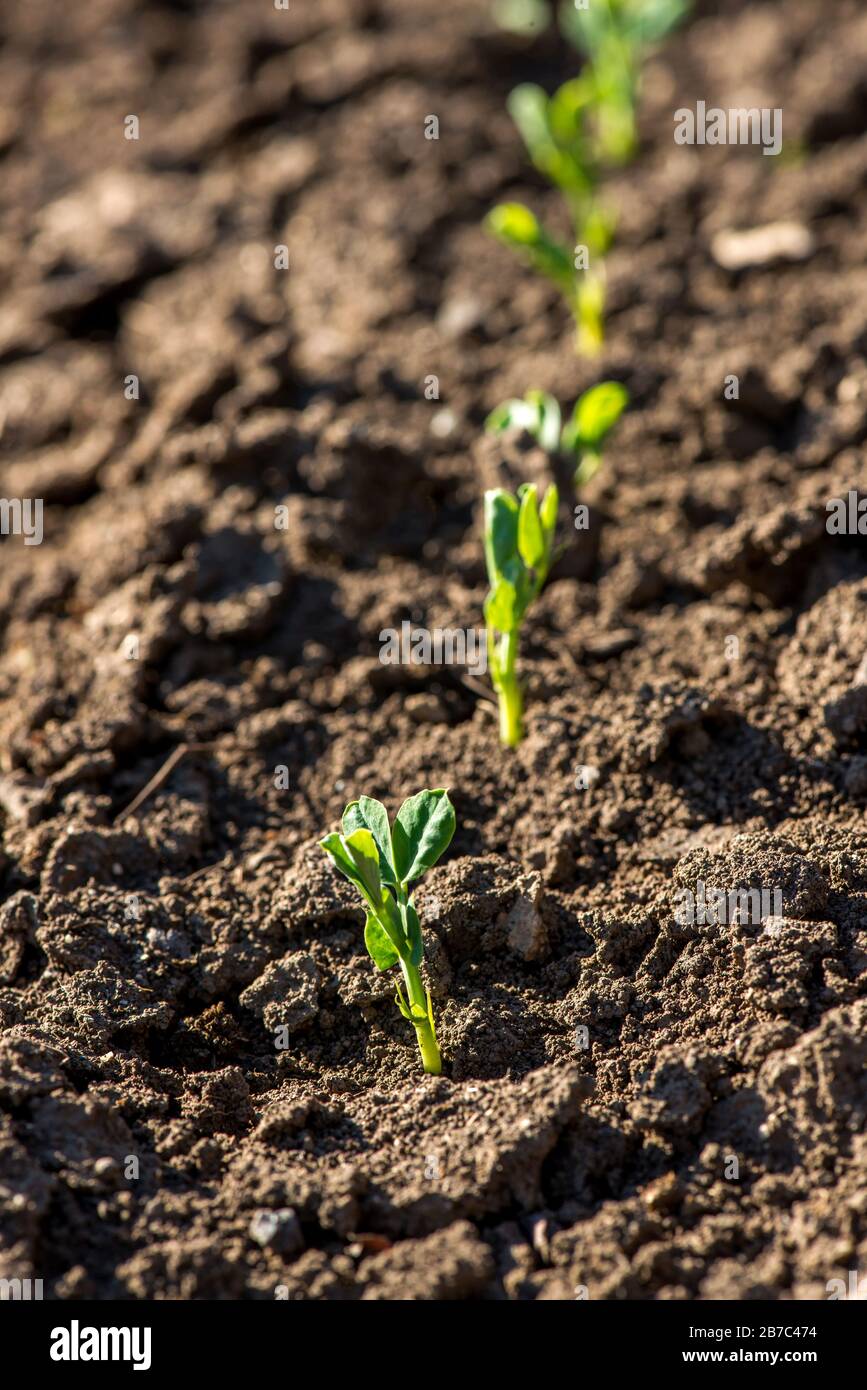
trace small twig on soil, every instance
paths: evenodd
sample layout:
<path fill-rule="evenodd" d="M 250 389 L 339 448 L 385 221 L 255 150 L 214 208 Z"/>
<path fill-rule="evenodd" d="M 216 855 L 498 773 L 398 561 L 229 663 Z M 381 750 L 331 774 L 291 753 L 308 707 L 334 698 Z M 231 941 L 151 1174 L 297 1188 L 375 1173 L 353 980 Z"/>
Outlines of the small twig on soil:
<path fill-rule="evenodd" d="M 148 798 L 163 785 L 177 765 L 188 752 L 206 750 L 210 745 L 202 744 L 192 744 L 182 743 L 175 748 L 158 771 L 138 794 L 129 805 L 115 816 L 114 821 L 116 823 L 135 813 Z"/>
<path fill-rule="evenodd" d="M 201 867 L 183 878 L 182 882 L 187 883 L 205 875 L 214 869 L 223 868 L 227 867 L 232 861 L 232 856 L 229 852 L 221 859 Z"/>
<path fill-rule="evenodd" d="M 460 678 L 462 683 L 475 693 L 479 697 L 497 705 L 497 699 L 493 692 L 480 681 L 467 674 L 463 674 Z"/>

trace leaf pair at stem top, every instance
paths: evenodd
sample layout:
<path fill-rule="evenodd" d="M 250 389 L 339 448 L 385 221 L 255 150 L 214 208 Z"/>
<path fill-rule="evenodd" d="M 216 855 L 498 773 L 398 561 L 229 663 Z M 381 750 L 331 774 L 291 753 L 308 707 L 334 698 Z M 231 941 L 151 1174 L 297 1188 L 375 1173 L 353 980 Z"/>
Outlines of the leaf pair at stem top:
<path fill-rule="evenodd" d="M 536 169 L 561 192 L 569 212 L 575 244 L 574 249 L 548 233 L 530 209 L 519 203 L 503 203 L 490 212 L 486 223 L 495 236 L 520 253 L 561 290 L 576 320 L 578 353 L 594 355 L 603 344 L 606 289 L 604 260 L 614 236 L 615 220 L 598 200 L 603 171 L 631 160 L 636 147 L 636 109 L 642 61 L 649 46 L 661 39 L 687 12 L 690 0 L 592 0 L 584 7 L 566 3 L 561 12 L 562 30 L 588 60 L 579 76 L 563 84 L 551 97 L 536 84 L 520 84 L 508 97 L 508 108 Z"/>
<path fill-rule="evenodd" d="M 574 483 L 577 488 L 590 480 L 601 466 L 603 445 L 629 402 L 629 393 L 621 383 L 607 380 L 591 388 L 579 397 L 566 424 L 561 426 L 560 405 L 553 396 L 538 390 L 528 390 L 522 399 L 510 399 L 499 406 L 486 418 L 485 427 L 491 433 L 500 434 L 509 429 L 525 430 L 551 455 L 559 453 L 571 456 L 575 461 Z"/>
<path fill-rule="evenodd" d="M 424 952 L 420 923 L 409 886 L 436 863 L 450 843 L 455 831 L 455 812 L 445 789 L 424 790 L 403 802 L 391 827 L 385 806 L 379 801 L 364 795 L 346 806 L 342 820 L 342 834 L 330 833 L 319 843 L 336 867 L 358 890 L 368 910 L 364 934 L 366 948 L 377 967 L 383 972 L 399 962 L 406 992 L 396 985 L 396 1001 L 403 1016 L 414 1025 L 425 1071 L 439 1075 L 441 1064 L 429 991 L 424 988 L 419 971 Z"/>
<path fill-rule="evenodd" d="M 484 608 L 487 631 L 488 657 L 492 680 L 499 702 L 501 743 L 514 747 L 523 735 L 523 700 L 517 673 L 518 636 L 527 608 L 540 592 L 551 566 L 558 505 L 557 486 L 548 486 L 540 505 L 536 485 L 522 484 L 516 497 L 504 489 L 489 490 L 485 495 L 484 528 L 485 557 L 490 589 Z"/>

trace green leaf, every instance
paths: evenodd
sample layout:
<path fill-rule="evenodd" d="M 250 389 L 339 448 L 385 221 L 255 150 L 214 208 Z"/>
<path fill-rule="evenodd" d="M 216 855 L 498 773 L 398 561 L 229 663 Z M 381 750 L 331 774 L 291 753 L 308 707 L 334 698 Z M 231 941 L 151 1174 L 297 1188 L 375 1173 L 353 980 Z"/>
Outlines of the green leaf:
<path fill-rule="evenodd" d="M 488 215 L 486 221 L 491 231 L 507 244 L 526 249 L 532 248 L 537 243 L 541 230 L 539 222 L 533 213 L 525 205 L 517 203 L 507 203 L 496 206 Z"/>
<path fill-rule="evenodd" d="M 523 485 L 519 492 L 521 498 L 518 527 L 518 549 L 522 560 L 528 568 L 536 569 L 544 557 L 546 548 L 538 510 L 537 489 L 535 485 Z"/>
<path fill-rule="evenodd" d="M 417 967 L 421 964 L 423 956 L 423 942 L 419 917 L 413 904 L 410 900 L 406 906 L 406 916 L 407 938 L 410 949 L 410 963 Z"/>
<path fill-rule="evenodd" d="M 485 429 L 490 433 L 499 434 L 511 429 L 522 429 L 533 436 L 548 453 L 557 452 L 560 444 L 561 416 L 559 404 L 553 396 L 538 390 L 528 390 L 523 399 L 512 398 L 494 409 L 485 420 Z"/>
<path fill-rule="evenodd" d="M 490 212 L 485 220 L 487 228 L 505 244 L 527 255 L 533 265 L 566 293 L 571 293 L 575 273 L 570 250 L 557 243 L 547 235 L 532 212 L 521 203 L 500 204 Z"/>
<path fill-rule="evenodd" d="M 396 870 L 402 883 L 417 878 L 436 863 L 450 843 L 456 826 L 454 809 L 445 789 L 425 790 L 406 800 L 398 812 L 392 832 Z"/>
<path fill-rule="evenodd" d="M 558 400 L 549 394 L 538 390 L 528 390 L 525 397 L 528 408 L 536 413 L 537 421 L 535 428 L 530 431 L 537 439 L 543 449 L 550 454 L 556 452 L 559 448 L 561 423 L 561 414 Z"/>
<path fill-rule="evenodd" d="M 510 429 L 522 429 L 535 435 L 539 421 L 539 410 L 526 400 L 518 399 L 510 399 L 494 409 L 485 419 L 485 428 L 488 433 L 500 434 Z"/>
<path fill-rule="evenodd" d="M 571 451 L 583 449 L 599 452 L 607 436 L 619 419 L 629 401 L 629 395 L 625 387 L 614 381 L 605 381 L 584 393 L 575 404 L 571 420 L 564 431 L 563 445 Z"/>
<path fill-rule="evenodd" d="M 519 505 L 511 494 L 502 489 L 486 490 L 484 501 L 484 532 L 486 563 L 489 581 L 493 589 L 508 565 L 516 557 L 517 547 Z"/>
<path fill-rule="evenodd" d="M 399 959 L 398 953 L 383 926 L 373 914 L 368 913 L 365 924 L 364 935 L 365 944 L 369 954 L 379 970 L 383 971 L 396 964 Z"/>
<path fill-rule="evenodd" d="M 547 488 L 540 507 L 540 519 L 546 542 L 546 550 L 549 555 L 556 527 L 559 498 L 557 486 L 551 483 Z"/>
<path fill-rule="evenodd" d="M 499 632 L 506 633 L 513 631 L 517 625 L 519 616 L 519 605 L 515 586 L 505 578 L 499 578 L 484 603 L 484 614 L 487 625 Z"/>
<path fill-rule="evenodd" d="M 592 89 L 584 78 L 579 78 L 565 84 L 550 98 L 542 88 L 534 84 L 521 84 L 508 95 L 507 106 L 536 168 L 564 191 L 571 194 L 587 194 L 592 183 L 588 148 L 583 127 L 584 113 L 592 101 Z M 538 235 L 533 244 L 538 245 Z"/>
<path fill-rule="evenodd" d="M 379 855 L 374 837 L 367 828 L 359 828 L 343 839 L 345 847 L 370 900 L 374 904 L 379 904 L 382 899 L 382 892 L 379 868 Z"/>
<path fill-rule="evenodd" d="M 410 1022 L 415 1022 L 409 1004 L 405 1001 L 399 982 L 396 986 L 395 1001 L 403 1017 Z"/>
<path fill-rule="evenodd" d="M 592 107 L 595 96 L 594 83 L 583 75 L 570 80 L 560 86 L 549 101 L 547 115 L 548 127 L 553 137 L 561 146 L 574 148 L 582 136 L 584 116 Z"/>
<path fill-rule="evenodd" d="M 358 888 L 365 900 L 374 905 L 364 881 L 347 849 L 346 842 L 338 833 L 331 833 L 319 842 L 325 852 L 340 872 Z"/>
<path fill-rule="evenodd" d="M 398 884 L 394 868 L 391 839 L 388 816 L 385 806 L 374 798 L 363 796 L 345 806 L 342 821 L 344 835 L 349 836 L 357 829 L 366 828 L 372 833 L 378 851 L 380 874 L 384 881 L 393 885 Z"/>
<path fill-rule="evenodd" d="M 513 88 L 507 99 L 507 108 L 534 162 L 543 160 L 554 145 L 548 122 L 548 96 L 542 88 L 535 84 L 525 83 Z"/>

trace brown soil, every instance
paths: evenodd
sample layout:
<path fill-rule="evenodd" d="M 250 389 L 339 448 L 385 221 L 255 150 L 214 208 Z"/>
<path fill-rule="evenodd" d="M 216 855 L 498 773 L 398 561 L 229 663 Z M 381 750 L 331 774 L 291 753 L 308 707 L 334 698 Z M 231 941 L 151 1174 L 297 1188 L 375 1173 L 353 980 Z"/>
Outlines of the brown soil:
<path fill-rule="evenodd" d="M 558 203 L 530 173 L 503 101 L 517 79 L 554 84 L 575 70 L 575 55 L 550 34 L 528 43 L 495 30 L 486 0 L 320 0 L 279 11 L 266 4 L 90 0 L 5 7 L 0 55 L 2 496 L 45 498 L 45 544 L 0 540 L 0 1275 L 41 1277 L 56 1298 L 575 1298 L 820 1298 L 829 1279 L 867 1268 L 867 684 L 867 539 L 827 532 L 825 502 L 867 484 L 867 16 L 858 0 L 704 4 L 648 67 L 640 159 L 610 186 L 621 224 L 610 267 L 609 339 L 600 363 L 577 361 L 560 299 L 482 231 L 482 215 L 502 195 L 524 197 L 556 222 Z M 484 438 L 480 422 L 499 400 L 536 384 L 568 401 L 606 375 L 625 381 L 635 402 L 587 496 L 590 534 L 561 523 L 569 548 L 522 638 L 529 733 L 516 753 L 499 750 L 493 706 L 452 669 L 383 667 L 377 634 L 407 618 L 430 626 L 477 627 L 485 587 L 478 528 L 482 488 L 547 473 L 538 450 Z M 358 906 L 315 845 L 356 793 L 385 799 L 449 785 L 459 832 L 418 895 L 446 1074 L 426 1079 L 390 988 L 364 955 Z M 782 107 L 787 153 L 675 146 L 671 112 L 697 101 Z M 814 238 L 809 259 L 723 272 L 709 249 L 721 230 L 803 221 Z M 700 883 L 781 891 L 783 916 L 746 926 L 679 925 L 678 895 Z M 191 748 L 134 815 L 124 811 L 182 743 Z M 740 375 L 740 400 L 723 399 L 728 373 Z M 126 115 L 139 115 L 140 140 L 123 139 Z"/>

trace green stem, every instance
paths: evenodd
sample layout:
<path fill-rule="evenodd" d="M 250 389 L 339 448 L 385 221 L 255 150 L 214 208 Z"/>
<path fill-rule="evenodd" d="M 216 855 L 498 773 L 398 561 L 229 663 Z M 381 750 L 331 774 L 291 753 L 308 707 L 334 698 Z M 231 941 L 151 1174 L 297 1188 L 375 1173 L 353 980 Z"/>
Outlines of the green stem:
<path fill-rule="evenodd" d="M 508 747 L 516 747 L 523 737 L 523 705 L 521 693 L 517 680 L 502 684 L 498 691 L 499 709 L 499 729 L 501 745 Z"/>
<path fill-rule="evenodd" d="M 441 1074 L 441 1059 L 437 1041 L 429 1009 L 429 998 L 422 982 L 418 968 L 401 958 L 400 964 L 406 986 L 407 995 L 425 1072 L 434 1075 Z"/>
<path fill-rule="evenodd" d="M 523 738 L 523 701 L 520 686 L 516 675 L 517 631 L 503 634 L 494 679 L 499 705 L 499 725 L 500 741 L 504 746 L 515 747 Z"/>

